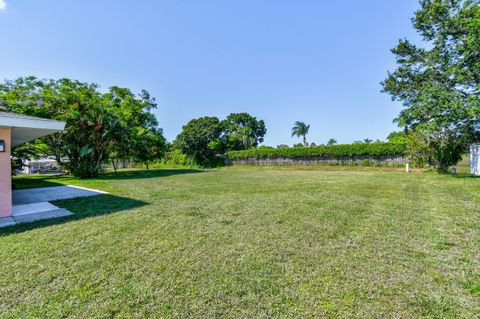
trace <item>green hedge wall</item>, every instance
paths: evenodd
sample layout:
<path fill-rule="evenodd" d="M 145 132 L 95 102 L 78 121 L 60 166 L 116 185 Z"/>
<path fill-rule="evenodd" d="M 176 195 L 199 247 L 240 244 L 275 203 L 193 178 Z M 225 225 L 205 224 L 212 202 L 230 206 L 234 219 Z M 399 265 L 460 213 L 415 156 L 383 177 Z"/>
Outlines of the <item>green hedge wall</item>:
<path fill-rule="evenodd" d="M 401 155 L 405 153 L 406 149 L 406 144 L 402 143 L 376 142 L 377 143 L 359 144 L 344 144 L 328 146 L 304 147 L 285 148 L 275 149 L 252 149 L 240 151 L 231 151 L 227 153 L 227 158 L 231 160 L 253 158 L 292 158 L 325 157 L 365 156 L 366 155 L 378 156 L 385 155 Z"/>

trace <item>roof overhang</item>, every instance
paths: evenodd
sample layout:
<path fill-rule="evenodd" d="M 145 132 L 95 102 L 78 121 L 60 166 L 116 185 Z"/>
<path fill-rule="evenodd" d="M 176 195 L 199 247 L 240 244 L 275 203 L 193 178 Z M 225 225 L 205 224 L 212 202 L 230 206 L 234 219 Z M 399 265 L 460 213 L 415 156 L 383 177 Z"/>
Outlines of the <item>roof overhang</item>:
<path fill-rule="evenodd" d="M 17 113 L 0 112 L 0 127 L 12 128 L 12 146 L 14 147 L 19 145 L 53 133 L 63 131 L 65 127 L 65 122 L 58 121 L 16 114 Z"/>

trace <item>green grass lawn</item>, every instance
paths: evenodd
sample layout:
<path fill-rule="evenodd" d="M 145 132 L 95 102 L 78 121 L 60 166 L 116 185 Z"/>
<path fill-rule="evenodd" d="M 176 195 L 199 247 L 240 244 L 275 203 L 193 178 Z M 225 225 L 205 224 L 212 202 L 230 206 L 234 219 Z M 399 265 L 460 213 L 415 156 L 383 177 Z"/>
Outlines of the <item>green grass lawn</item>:
<path fill-rule="evenodd" d="M 17 188 L 65 184 L 72 184 L 109 191 L 109 195 L 55 202 L 77 214 L 72 217 L 0 230 L 0 316 L 6 318 L 29 317 L 54 318 L 137 317 L 218 318 L 419 318 L 478 318 L 480 311 L 480 178 L 421 173 L 406 175 L 400 172 L 376 171 L 346 171 L 257 168 L 225 168 L 216 170 L 165 170 L 146 172 L 130 172 L 89 180 L 61 177 L 16 178 L 14 182 Z"/>

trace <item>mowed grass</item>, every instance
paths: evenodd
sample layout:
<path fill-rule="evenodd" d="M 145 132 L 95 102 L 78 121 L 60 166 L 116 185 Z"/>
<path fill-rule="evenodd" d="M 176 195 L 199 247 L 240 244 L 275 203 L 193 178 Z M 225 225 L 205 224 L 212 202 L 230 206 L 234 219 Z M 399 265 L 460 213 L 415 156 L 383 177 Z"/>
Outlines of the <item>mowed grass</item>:
<path fill-rule="evenodd" d="M 6 318 L 29 317 L 56 318 L 64 317 L 85 318 L 135 317 L 196 318 L 478 318 L 480 311 L 480 179 L 421 173 L 407 175 L 397 172 L 367 171 L 331 171 L 296 169 L 243 168 L 227 168 L 215 170 L 168 170 L 123 173 L 117 177 L 111 175 L 89 180 L 55 177 L 41 177 L 36 180 L 21 178 L 14 180 L 17 186 L 72 184 L 106 190 L 110 195 L 63 201 L 55 203 L 76 213 L 74 217 L 0 230 L 0 316 Z"/>

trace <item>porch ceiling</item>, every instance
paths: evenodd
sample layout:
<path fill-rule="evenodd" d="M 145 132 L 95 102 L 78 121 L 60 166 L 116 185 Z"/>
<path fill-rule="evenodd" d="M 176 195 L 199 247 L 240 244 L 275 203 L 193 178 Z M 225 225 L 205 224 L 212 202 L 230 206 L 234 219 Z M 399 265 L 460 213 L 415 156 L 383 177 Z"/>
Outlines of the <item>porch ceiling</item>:
<path fill-rule="evenodd" d="M 64 122 L 16 114 L 17 113 L 0 112 L 0 127 L 12 128 L 12 145 L 13 147 L 21 144 L 53 133 L 62 131 L 65 126 Z"/>

